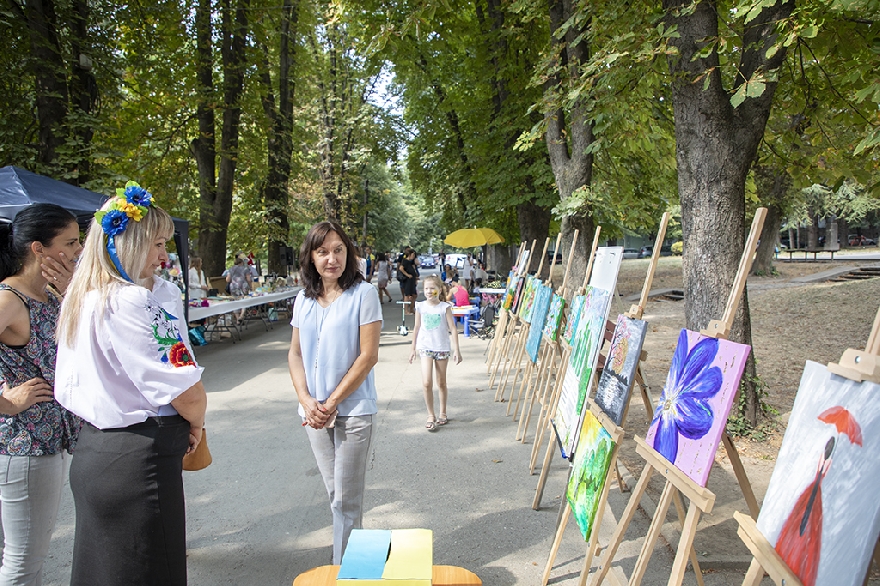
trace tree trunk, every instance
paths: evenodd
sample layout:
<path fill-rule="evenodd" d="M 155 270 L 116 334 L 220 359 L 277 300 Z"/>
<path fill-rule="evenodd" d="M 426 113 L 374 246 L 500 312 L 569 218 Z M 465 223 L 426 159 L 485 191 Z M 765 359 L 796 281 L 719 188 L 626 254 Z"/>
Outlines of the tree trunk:
<path fill-rule="evenodd" d="M 810 216 L 810 223 L 807 228 L 807 247 L 813 249 L 818 248 L 819 224 L 819 218 L 817 214 L 811 211 Z"/>
<path fill-rule="evenodd" d="M 204 271 L 207 276 L 220 276 L 225 269 L 225 248 L 219 251 L 209 250 L 211 243 L 211 235 L 217 228 L 217 222 L 214 216 L 214 204 L 216 197 L 216 168 L 213 64 L 213 28 L 211 23 L 212 7 L 212 0 L 199 0 L 195 10 L 196 44 L 196 79 L 198 92 L 196 114 L 200 134 L 192 140 L 190 147 L 198 169 L 200 202 L 199 213 L 198 254 L 202 257 Z"/>
<path fill-rule="evenodd" d="M 791 176 L 783 169 L 761 165 L 754 165 L 754 173 L 759 199 L 766 206 L 768 211 L 763 227 L 758 248 L 752 269 L 752 275 L 771 275 L 773 271 L 772 261 L 779 238 L 779 232 L 783 219 L 782 203 L 792 184 Z"/>
<path fill-rule="evenodd" d="M 39 129 L 38 163 L 51 172 L 56 163 L 58 148 L 66 142 L 63 123 L 67 114 L 68 95 L 66 70 L 60 45 L 57 28 L 57 15 L 53 0 L 27 0 L 24 6 L 24 15 L 29 31 L 31 50 L 31 65 L 36 87 L 36 106 Z"/>
<path fill-rule="evenodd" d="M 240 0 L 234 9 L 230 0 L 222 0 L 222 14 L 223 12 L 222 56 L 224 77 L 223 86 L 223 111 L 219 154 L 220 158 L 217 182 L 217 196 L 214 203 L 213 212 L 218 228 L 209 234 L 207 249 L 207 254 L 212 258 L 225 258 L 228 229 L 232 207 L 232 197 L 238 158 L 239 126 L 241 114 L 240 98 L 243 90 L 245 62 L 245 39 L 247 35 L 247 12 L 249 8 L 249 0 Z"/>
<path fill-rule="evenodd" d="M 839 246 L 841 250 L 849 248 L 849 243 L 848 234 L 849 232 L 848 221 L 844 218 L 841 217 L 837 219 L 838 233 Z"/>
<path fill-rule="evenodd" d="M 781 210 L 777 204 L 767 204 L 767 215 L 765 219 L 759 243 L 752 268 L 751 274 L 756 275 L 768 276 L 773 274 L 773 260 L 778 240 L 778 235 L 782 222 Z"/>
<path fill-rule="evenodd" d="M 568 112 L 560 108 L 545 113 L 547 128 L 545 139 L 561 202 L 567 200 L 578 188 L 591 186 L 594 155 L 587 150 L 594 140 L 592 124 L 586 114 L 586 106 L 583 101 L 577 101 Z M 559 31 L 570 19 L 574 8 L 569 0 L 552 0 L 550 4 L 550 32 L 560 65 L 560 70 L 573 77 L 580 75 L 580 66 L 589 59 L 588 33 L 590 26 L 589 19 L 567 29 L 563 39 L 558 38 Z M 562 250 L 569 250 L 572 245 L 574 230 L 579 230 L 569 281 L 575 290 L 583 280 L 589 259 L 595 227 L 589 209 L 565 218 L 562 223 Z M 550 77 L 545 85 L 545 93 L 551 101 L 563 84 L 562 73 Z"/>
<path fill-rule="evenodd" d="M 290 74 L 295 65 L 295 40 L 298 17 L 299 1 L 284 0 L 282 12 L 279 57 L 278 89 L 279 103 L 275 103 L 272 84 L 268 69 L 268 50 L 264 50 L 264 109 L 273 129 L 267 138 L 268 172 L 263 198 L 269 224 L 268 245 L 268 272 L 287 276 L 287 263 L 282 261 L 281 248 L 287 246 L 290 229 L 288 213 L 288 184 L 291 170 L 294 84 Z"/>
<path fill-rule="evenodd" d="M 75 173 L 71 182 L 77 185 L 82 185 L 89 181 L 91 173 L 91 143 L 94 133 L 94 126 L 91 122 L 91 114 L 98 97 L 96 80 L 92 72 L 92 64 L 88 49 L 90 45 L 88 35 L 88 27 L 90 11 L 88 3 L 84 0 L 75 0 L 72 7 L 71 46 L 73 61 L 73 73 L 70 79 L 69 90 L 73 106 L 86 116 L 71 130 L 76 139 L 77 156 L 71 166 Z"/>
<path fill-rule="evenodd" d="M 735 110 L 730 103 L 730 93 L 723 86 L 718 54 L 714 51 L 702 57 L 697 53 L 718 33 L 718 14 L 714 3 L 704 1 L 694 4 L 689 0 L 663 0 L 667 25 L 676 26 L 680 36 L 671 40 L 679 54 L 669 56 L 676 139 L 676 153 L 684 248 L 682 263 L 684 278 L 686 326 L 695 332 L 705 328 L 712 319 L 721 319 L 742 256 L 745 236 L 745 181 L 768 119 L 776 83 L 769 80 L 761 96 L 748 98 Z M 739 70 L 742 77 L 734 82 L 738 87 L 759 70 L 775 70 L 783 60 L 785 51 L 781 50 L 768 59 L 767 54 L 776 21 L 791 13 L 794 3 L 783 1 L 765 10 L 745 28 Z M 751 332 L 747 298 L 745 294 L 729 338 L 734 341 L 751 345 Z M 744 377 L 742 385 L 750 408 L 746 415 L 753 425 L 757 420 L 757 400 L 754 383 Z M 706 90 L 701 76 L 708 76 Z"/>

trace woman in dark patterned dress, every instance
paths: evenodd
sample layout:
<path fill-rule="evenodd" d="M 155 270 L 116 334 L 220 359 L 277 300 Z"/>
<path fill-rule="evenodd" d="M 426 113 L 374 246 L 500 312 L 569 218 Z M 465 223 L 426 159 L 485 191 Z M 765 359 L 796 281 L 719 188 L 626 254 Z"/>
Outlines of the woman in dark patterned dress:
<path fill-rule="evenodd" d="M 12 224 L 0 224 L 0 498 L 0 507 L 5 543 L 0 578 L 0 585 L 40 584 L 43 563 L 47 555 L 59 505 L 64 478 L 64 451 L 71 453 L 79 430 L 79 420 L 55 401 L 53 391 L 56 356 L 55 330 L 60 304 L 57 294 L 63 294 L 72 276 L 73 263 L 81 250 L 78 225 L 73 215 L 61 207 L 50 204 L 35 204 L 19 212 Z"/>

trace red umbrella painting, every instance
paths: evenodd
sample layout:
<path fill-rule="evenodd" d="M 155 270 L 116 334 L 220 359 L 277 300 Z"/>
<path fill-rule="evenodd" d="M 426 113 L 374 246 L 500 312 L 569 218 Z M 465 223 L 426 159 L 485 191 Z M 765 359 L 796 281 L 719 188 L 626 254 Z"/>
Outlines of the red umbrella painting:
<path fill-rule="evenodd" d="M 850 412 L 842 407 L 836 406 L 826 410 L 819 415 L 818 420 L 834 425 L 838 435 L 830 437 L 818 462 L 816 474 L 813 480 L 800 495 L 785 521 L 776 544 L 776 550 L 790 568 L 801 580 L 804 586 L 814 586 L 819 566 L 821 548 L 823 512 L 822 507 L 822 483 L 832 463 L 832 455 L 841 437 L 847 436 L 851 444 L 862 447 L 862 435 L 860 426 Z"/>

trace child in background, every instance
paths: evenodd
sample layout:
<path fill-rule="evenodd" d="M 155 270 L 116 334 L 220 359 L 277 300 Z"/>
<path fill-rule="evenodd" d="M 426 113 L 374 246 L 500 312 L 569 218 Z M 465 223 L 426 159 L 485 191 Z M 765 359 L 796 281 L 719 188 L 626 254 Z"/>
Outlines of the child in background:
<path fill-rule="evenodd" d="M 423 290 L 426 300 L 415 304 L 416 313 L 412 352 L 409 360 L 411 364 L 418 352 L 421 358 L 423 389 L 428 415 L 426 426 L 427 431 L 435 431 L 437 427 L 447 423 L 447 392 L 446 373 L 451 350 L 452 358 L 457 364 L 461 362 L 457 330 L 451 310 L 451 304 L 442 300 L 444 285 L 436 275 L 425 277 Z M 435 417 L 433 393 L 432 369 L 436 374 L 439 391 L 440 415 Z"/>
<path fill-rule="evenodd" d="M 458 276 L 453 276 L 451 287 L 446 296 L 446 300 L 453 303 L 454 305 L 458 307 L 470 305 L 470 302 L 467 290 L 460 285 Z"/>

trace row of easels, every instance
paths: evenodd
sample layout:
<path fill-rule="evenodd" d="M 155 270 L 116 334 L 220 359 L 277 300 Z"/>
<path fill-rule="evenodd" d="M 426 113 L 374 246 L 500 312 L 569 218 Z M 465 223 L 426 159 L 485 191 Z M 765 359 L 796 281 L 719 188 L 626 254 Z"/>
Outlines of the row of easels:
<path fill-rule="evenodd" d="M 668 461 L 640 438 L 636 437 L 636 453 L 646 462 L 643 471 L 613 532 L 608 544 L 600 549 L 598 542 L 598 535 L 603 513 L 608 507 L 607 494 L 616 472 L 616 448 L 609 468 L 580 577 L 579 584 L 599 585 L 607 582 L 615 586 L 622 585 L 621 579 L 611 569 L 618 550 L 638 508 L 652 477 L 657 473 L 664 478 L 664 487 L 632 573 L 628 580 L 629 586 L 637 586 L 641 583 L 667 517 L 670 506 L 674 503 L 681 528 L 681 533 L 668 583 L 671 586 L 678 586 L 682 583 L 687 565 L 690 560 L 697 583 L 702 586 L 703 580 L 693 542 L 701 516 L 712 511 L 715 501 L 715 494 L 698 484 Z M 722 338 L 729 334 L 736 310 L 740 303 L 766 212 L 762 207 L 756 214 L 735 281 L 722 319 L 711 323 L 703 335 Z M 737 479 L 753 517 L 757 517 L 758 509 L 757 502 L 733 442 L 725 432 L 722 442 L 732 463 Z M 557 530 L 555 541 L 543 575 L 542 584 L 547 584 L 569 515 L 565 514 Z M 606 419 L 599 419 L 610 435 L 619 437 L 622 431 Z M 641 317 L 642 313 L 637 305 L 629 311 L 630 317 Z M 651 278 L 650 274 L 644 286 L 642 299 L 646 299 Z M 654 255 L 659 254 L 660 242 L 654 247 Z M 682 495 L 688 498 L 689 504 L 685 509 Z M 590 574 L 596 556 L 595 572 Z"/>

